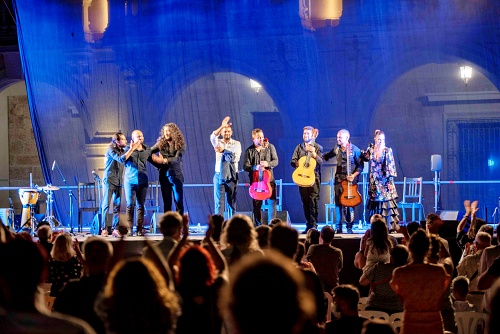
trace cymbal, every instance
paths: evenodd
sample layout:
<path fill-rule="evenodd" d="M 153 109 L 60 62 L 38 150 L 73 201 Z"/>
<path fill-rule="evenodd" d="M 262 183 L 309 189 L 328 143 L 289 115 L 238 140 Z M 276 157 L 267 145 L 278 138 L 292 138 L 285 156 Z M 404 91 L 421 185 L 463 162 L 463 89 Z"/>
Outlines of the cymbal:
<path fill-rule="evenodd" d="M 51 186 L 47 186 L 41 187 L 42 190 L 49 191 L 59 190 L 60 189 L 59 187 L 50 185 Z"/>

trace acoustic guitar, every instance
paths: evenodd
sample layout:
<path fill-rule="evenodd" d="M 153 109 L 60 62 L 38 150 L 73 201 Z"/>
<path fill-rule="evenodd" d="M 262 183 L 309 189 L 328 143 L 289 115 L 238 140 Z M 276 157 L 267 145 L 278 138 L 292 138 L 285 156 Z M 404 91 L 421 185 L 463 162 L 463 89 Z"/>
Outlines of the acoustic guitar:
<path fill-rule="evenodd" d="M 345 180 L 341 181 L 342 192 L 340 196 L 339 195 L 339 200 L 342 206 L 347 207 L 354 207 L 361 204 L 362 200 L 361 196 L 358 190 L 358 184 L 352 184 L 352 181 Z M 351 156 L 350 143 L 347 146 L 346 156 L 347 154 L 347 165 L 346 163 L 347 171 L 347 176 L 351 175 L 350 156 Z"/>
<path fill-rule="evenodd" d="M 270 198 L 272 194 L 272 188 L 270 183 L 272 176 L 270 170 L 260 170 L 258 171 L 254 171 L 252 178 L 255 181 L 250 185 L 249 192 L 252 199 L 259 200 L 265 200 Z"/>
<path fill-rule="evenodd" d="M 315 169 L 317 164 L 315 159 L 311 159 L 312 157 L 312 153 L 308 151 L 306 155 L 300 158 L 298 162 L 298 167 L 294 171 L 292 175 L 292 179 L 295 184 L 302 187 L 310 187 L 314 185 L 315 181 Z M 314 137 L 311 141 L 310 145 L 314 145 Z"/>

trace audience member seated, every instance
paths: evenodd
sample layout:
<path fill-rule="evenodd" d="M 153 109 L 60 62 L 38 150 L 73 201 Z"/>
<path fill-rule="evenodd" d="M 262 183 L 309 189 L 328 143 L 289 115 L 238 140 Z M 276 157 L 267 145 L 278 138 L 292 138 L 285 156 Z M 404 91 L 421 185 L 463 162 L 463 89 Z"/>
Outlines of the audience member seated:
<path fill-rule="evenodd" d="M 462 258 L 457 267 L 457 273 L 468 278 L 469 280 L 469 294 L 468 299 L 475 307 L 477 311 L 482 311 L 482 303 L 484 292 L 477 289 L 478 269 L 483 250 L 491 245 L 491 236 L 485 232 L 477 232 L 473 245 L 474 251 L 469 255 Z"/>
<path fill-rule="evenodd" d="M 249 217 L 241 214 L 237 214 L 227 221 L 221 236 L 221 241 L 222 253 L 230 266 L 246 254 L 256 252 L 262 255 L 262 251 L 259 247 L 257 239 L 257 233 L 255 230 L 253 223 Z"/>
<path fill-rule="evenodd" d="M 478 273 L 480 275 L 487 271 L 487 270 L 492 264 L 500 255 L 500 224 L 498 224 L 496 228 L 497 241 L 497 245 L 488 247 L 483 250 L 480 261 Z M 483 309 L 489 312 L 490 301 L 493 291 L 489 289 L 485 291 L 483 302 Z M 482 289 L 479 287 L 478 285 L 478 289 Z"/>
<path fill-rule="evenodd" d="M 71 279 L 78 279 L 81 277 L 82 269 L 82 257 L 77 238 L 73 241 L 68 233 L 62 233 L 56 237 L 53 248 L 51 252 L 51 258 L 49 262 L 49 277 L 48 282 L 52 284 L 51 287 L 50 296 L 57 297 L 63 286 Z"/>
<path fill-rule="evenodd" d="M 224 218 L 222 215 L 216 214 L 211 216 L 212 221 L 214 225 L 214 230 L 212 234 L 212 238 L 214 242 L 218 245 L 220 242 L 220 238 L 222 231 L 224 222 Z"/>
<path fill-rule="evenodd" d="M 429 213 L 426 218 L 426 229 L 427 233 L 432 234 L 438 236 L 440 241 L 443 245 L 448 253 L 451 254 L 449 248 L 449 244 L 447 240 L 443 238 L 439 237 L 439 230 L 443 224 L 444 224 L 439 215 L 438 215 L 434 213 Z"/>
<path fill-rule="evenodd" d="M 336 318 L 326 324 L 325 329 L 325 334 L 360 334 L 362 330 L 364 322 L 369 320 L 359 316 L 358 312 L 359 292 L 357 288 L 351 285 L 340 285 L 333 289 L 333 303 L 334 307 L 333 312 Z"/>
<path fill-rule="evenodd" d="M 343 255 L 342 250 L 331 245 L 335 235 L 334 229 L 330 225 L 325 225 L 321 230 L 319 244 L 312 244 L 310 247 L 306 256 L 307 260 L 311 262 L 315 269 L 315 270 L 321 281 L 323 291 L 330 293 L 339 283 L 339 273 L 343 267 Z M 311 228 L 308 233 L 313 230 Z"/>
<path fill-rule="evenodd" d="M 403 232 L 404 237 L 402 241 L 403 246 L 404 245 L 408 245 L 409 244 L 409 240 L 412 234 L 418 230 L 421 227 L 419 222 L 414 221 L 409 223 L 406 226 L 406 230 L 403 230 L 404 234 Z"/>
<path fill-rule="evenodd" d="M 269 222 L 269 226 L 272 228 L 277 225 L 281 225 L 282 224 L 286 225 L 286 223 L 282 220 L 279 218 L 274 218 Z"/>
<path fill-rule="evenodd" d="M 215 228 L 212 217 L 210 217 L 206 234 L 204 247 L 196 245 L 188 245 L 189 225 L 187 219 L 183 227 L 183 237 L 171 253 L 169 260 L 172 272 L 176 272 L 176 289 L 182 300 L 182 311 L 177 323 L 176 334 L 204 333 L 211 334 L 221 334 L 222 320 L 217 307 L 217 302 L 221 288 L 226 284 L 227 268 L 224 258 L 213 241 L 212 234 Z"/>
<path fill-rule="evenodd" d="M 293 263 L 278 252 L 271 250 L 266 250 L 266 257 L 254 252 L 243 258 L 232 268 L 230 284 L 226 286 L 219 305 L 223 311 L 225 319 L 235 327 L 234 331 L 228 333 L 251 334 L 292 334 L 305 333 L 306 327 L 315 317 L 315 305 L 310 291 L 306 286 L 304 277 Z M 268 317 L 267 321 L 261 318 Z"/>
<path fill-rule="evenodd" d="M 42 247 L 46 250 L 48 255 L 50 256 L 53 247 L 52 238 L 52 230 L 50 226 L 48 225 L 43 225 L 38 227 L 37 231 L 38 241 Z"/>
<path fill-rule="evenodd" d="M 306 233 L 305 241 L 304 243 L 305 249 L 305 253 L 306 255 L 311 245 L 316 245 L 320 243 L 320 231 L 314 228 L 310 228 Z"/>
<path fill-rule="evenodd" d="M 183 218 L 178 212 L 170 211 L 164 214 L 161 218 L 159 223 L 160 229 L 163 236 L 163 240 L 158 243 L 152 245 L 156 247 L 164 257 L 167 261 L 170 252 L 171 252 L 178 242 L 181 236 L 181 230 L 182 226 Z M 150 247 L 146 247 L 143 252 L 143 256 L 151 260 L 155 255 Z"/>
<path fill-rule="evenodd" d="M 292 263 L 296 263 L 294 260 L 297 250 L 298 240 L 299 235 L 296 229 L 286 225 L 280 225 L 274 227 L 271 231 L 269 238 L 269 244 L 271 249 L 279 251 L 289 259 Z M 306 285 L 314 296 L 315 300 L 317 316 L 316 318 L 316 322 L 313 326 L 324 323 L 326 316 L 327 306 L 327 302 L 324 296 L 321 281 L 315 272 L 313 266 L 310 264 L 302 262 L 300 266 L 306 280 Z"/>
<path fill-rule="evenodd" d="M 487 225 L 485 221 L 475 216 L 478 210 L 478 201 L 473 201 L 471 205 L 470 200 L 464 200 L 464 207 L 466 212 L 457 226 L 457 233 L 456 240 L 458 245 L 462 251 L 462 255 L 460 261 L 466 256 L 475 254 L 477 250 L 473 242 L 476 238 L 477 233 L 482 232 L 487 232 L 493 238 L 493 230 L 491 226 Z"/>
<path fill-rule="evenodd" d="M 360 285 L 370 285 L 370 293 L 367 300 L 366 310 L 373 310 L 382 311 L 391 314 L 403 311 L 403 305 L 401 300 L 395 293 L 389 284 L 394 269 L 406 265 L 408 258 L 408 251 L 406 246 L 398 245 L 391 250 L 391 256 L 390 263 L 379 262 L 368 270 L 363 273 L 360 279 Z"/>
<path fill-rule="evenodd" d="M 451 296 L 453 300 L 453 307 L 456 312 L 475 311 L 474 305 L 470 304 L 467 300 L 467 296 L 469 292 L 469 279 L 464 276 L 458 276 L 453 279 L 451 286 Z"/>
<path fill-rule="evenodd" d="M 95 236 L 91 236 L 86 239 L 82 247 L 83 253 L 83 261 L 84 275 L 78 280 L 71 280 L 63 287 L 55 301 L 53 308 L 55 311 L 75 316 L 88 322 L 94 329 L 98 333 L 105 333 L 104 324 L 95 312 L 94 307 L 96 297 L 102 290 L 106 281 L 110 263 L 113 253 L 113 249 L 111 244 L 107 239 Z"/>
<path fill-rule="evenodd" d="M 177 295 L 168 289 L 165 278 L 150 260 L 142 257 L 136 257 L 120 261 L 112 270 L 109 276 L 103 293 L 96 302 L 96 313 L 103 320 L 108 333 L 170 333 L 174 329 L 180 309 L 179 301 Z"/>
<path fill-rule="evenodd" d="M 75 333 L 82 334 L 86 333 L 90 334 L 95 332 L 89 325 L 82 320 L 55 312 L 49 312 L 38 287 L 47 278 L 47 256 L 40 246 L 30 240 L 18 236 L 14 239 L 5 243 L 0 243 L 0 332 L 15 334 L 27 333 L 56 334 Z"/>
<path fill-rule="evenodd" d="M 428 235 L 424 230 L 419 229 L 411 235 L 409 244 L 410 262 L 408 265 L 396 268 L 393 273 L 393 277 L 390 284 L 394 291 L 403 298 L 404 309 L 403 324 L 404 334 L 419 334 L 423 333 L 428 334 L 443 334 L 444 332 L 440 310 L 443 298 L 443 294 L 446 290 L 450 282 L 450 278 L 443 266 L 435 264 L 430 264 L 426 262 L 426 256 L 429 250 L 430 242 Z"/>
<path fill-rule="evenodd" d="M 255 228 L 255 229 L 257 233 L 257 237 L 259 246 L 262 250 L 266 249 L 268 246 L 268 237 L 271 230 L 271 227 L 268 225 L 260 225 Z"/>

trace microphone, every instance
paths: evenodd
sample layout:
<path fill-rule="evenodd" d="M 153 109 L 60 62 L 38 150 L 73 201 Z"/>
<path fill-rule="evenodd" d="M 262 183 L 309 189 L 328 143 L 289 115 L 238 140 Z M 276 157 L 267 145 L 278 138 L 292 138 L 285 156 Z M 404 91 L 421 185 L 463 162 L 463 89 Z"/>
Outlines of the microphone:
<path fill-rule="evenodd" d="M 51 171 L 52 169 L 52 172 L 55 168 L 56 164 L 56 160 L 54 160 L 52 167 Z"/>

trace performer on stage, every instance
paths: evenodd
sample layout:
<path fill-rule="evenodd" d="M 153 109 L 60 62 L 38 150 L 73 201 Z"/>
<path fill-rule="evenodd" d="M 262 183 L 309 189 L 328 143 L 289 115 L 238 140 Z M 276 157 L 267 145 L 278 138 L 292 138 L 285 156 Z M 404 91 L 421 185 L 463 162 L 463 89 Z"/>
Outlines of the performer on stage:
<path fill-rule="evenodd" d="M 362 160 L 369 162 L 369 188 L 368 190 L 369 200 L 366 207 L 369 211 L 369 216 L 376 214 L 380 214 L 385 218 L 389 231 L 395 231 L 399 230 L 399 224 L 398 209 L 396 201 L 398 197 L 394 182 L 394 179 L 397 175 L 392 149 L 386 146 L 385 141 L 385 136 L 384 132 L 380 130 L 375 130 L 375 145 L 370 147 L 362 156 Z"/>
<path fill-rule="evenodd" d="M 161 163 L 162 159 L 157 156 L 152 154 L 151 148 L 144 144 L 144 137 L 142 132 L 136 129 L 132 133 L 132 139 L 127 152 L 119 160 L 125 164 L 124 185 L 127 208 L 128 235 L 133 236 L 134 213 L 137 202 L 137 224 L 136 235 L 140 236 L 144 235 L 143 229 L 144 217 L 144 206 L 148 185 L 148 178 L 146 166 L 146 161 L 157 163 Z"/>
<path fill-rule="evenodd" d="M 225 201 L 224 196 L 225 191 L 228 207 L 229 219 L 233 215 L 236 210 L 236 199 L 238 183 L 238 164 L 242 151 L 240 142 L 231 138 L 233 133 L 231 128 L 230 117 L 228 116 L 222 121 L 221 126 L 210 135 L 210 140 L 216 153 L 215 173 L 213 178 L 214 188 L 214 197 L 215 209 L 214 213 L 224 216 Z M 218 137 L 222 134 L 222 139 Z"/>
<path fill-rule="evenodd" d="M 321 166 L 323 162 L 323 147 L 315 142 L 314 128 L 310 126 L 305 126 L 303 129 L 303 138 L 304 142 L 296 146 L 292 156 L 291 163 L 292 167 L 297 168 L 301 168 L 296 170 L 302 172 L 299 177 L 304 176 L 304 182 L 308 184 L 299 185 L 299 192 L 303 207 L 304 214 L 306 221 L 306 230 L 302 233 L 306 233 L 311 228 L 317 228 L 318 216 L 318 205 L 320 192 L 321 174 Z M 315 159 L 315 168 L 303 168 L 303 166 L 299 166 L 299 162 L 305 164 L 309 155 L 308 166 L 312 166 L 310 159 Z M 306 157 L 304 159 L 300 160 L 302 157 Z M 310 182 L 305 182 L 307 179 Z"/>
<path fill-rule="evenodd" d="M 337 165 L 335 175 L 334 187 L 335 197 L 335 204 L 339 207 L 341 214 L 341 222 L 337 224 L 336 233 L 343 233 L 342 227 L 344 222 L 346 223 L 347 233 L 352 234 L 353 221 L 354 217 L 354 208 L 352 207 L 343 206 L 340 199 L 343 189 L 341 185 L 342 180 L 346 180 L 356 185 L 358 181 L 358 176 L 362 170 L 361 160 L 360 159 L 361 153 L 360 149 L 349 141 L 350 137 L 349 130 L 343 129 L 337 133 L 337 141 L 338 145 L 333 148 L 330 152 L 326 153 L 323 157 L 325 161 L 335 157 L 337 160 Z M 348 175 L 348 163 L 349 165 L 350 172 Z"/>
<path fill-rule="evenodd" d="M 167 123 L 162 128 L 160 132 L 160 136 L 157 140 L 157 142 L 152 148 L 152 153 L 160 152 L 162 160 L 159 170 L 159 181 L 161 185 L 161 190 L 164 206 L 164 212 L 172 211 L 172 193 L 176 211 L 182 215 L 184 214 L 183 195 L 183 187 L 184 179 L 182 167 L 182 158 L 186 148 L 184 136 L 176 124 L 172 123 Z"/>
<path fill-rule="evenodd" d="M 106 152 L 104 159 L 104 169 L 102 182 L 103 186 L 102 215 L 101 227 L 104 227 L 100 235 L 107 236 L 112 234 L 112 230 L 117 228 L 119 223 L 119 219 L 121 196 L 123 181 L 123 173 L 124 165 L 120 162 L 120 158 L 125 152 L 125 148 L 127 145 L 127 141 L 125 135 L 120 132 L 113 134 L 112 140 Z M 107 225 L 107 216 L 111 200 L 113 207 L 113 218 L 112 225 Z"/>
<path fill-rule="evenodd" d="M 254 180 L 254 171 L 261 171 L 266 170 L 270 172 L 270 184 L 272 193 L 269 199 L 272 204 L 272 217 L 268 217 L 269 221 L 276 216 L 276 185 L 272 169 L 278 165 L 278 158 L 275 147 L 270 143 L 266 143 L 264 140 L 264 135 L 262 129 L 257 128 L 252 131 L 252 136 L 253 144 L 245 150 L 244 167 L 243 169 L 249 173 L 249 179 L 251 184 L 260 180 Z M 261 214 L 262 200 L 253 199 L 253 213 L 256 226 L 258 226 L 262 223 Z"/>

